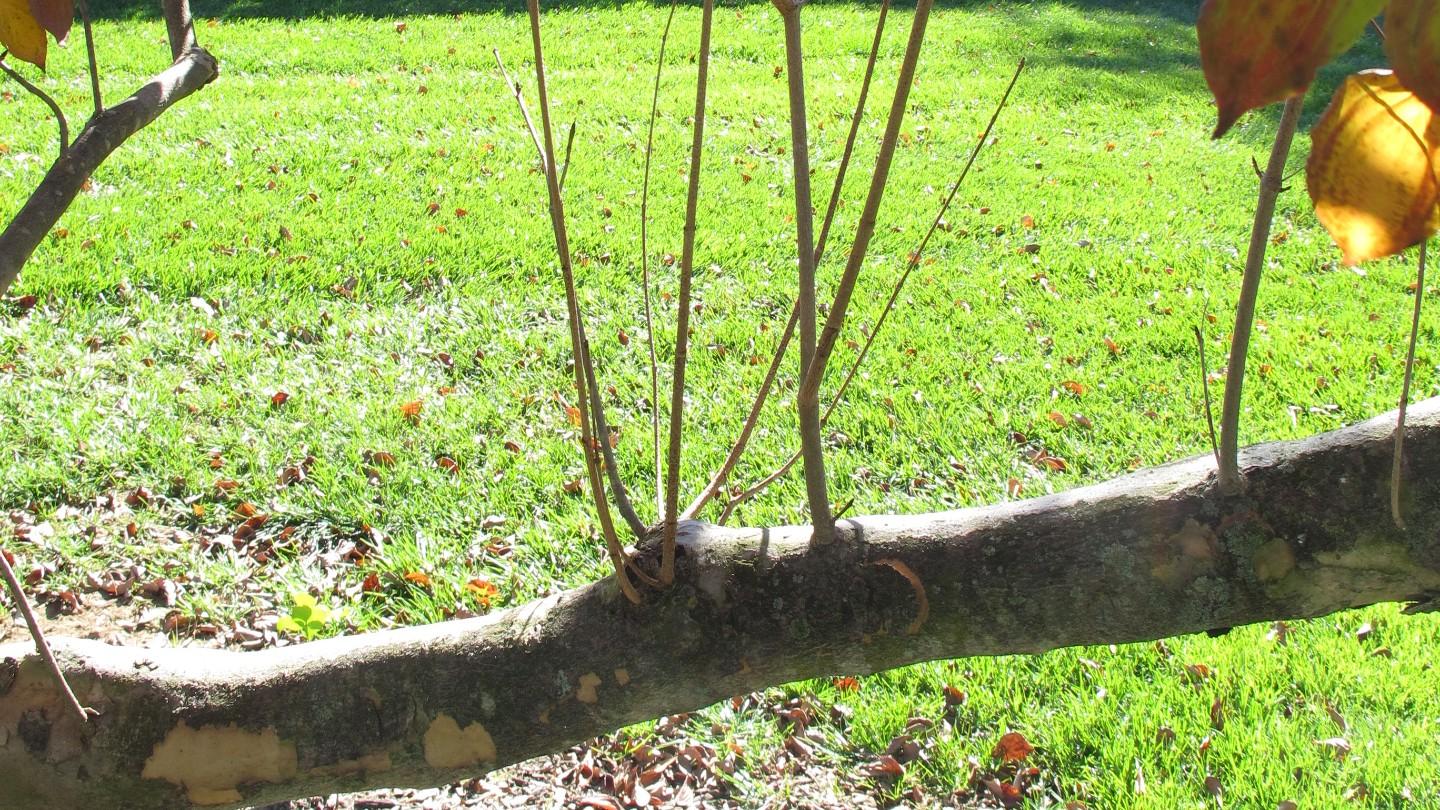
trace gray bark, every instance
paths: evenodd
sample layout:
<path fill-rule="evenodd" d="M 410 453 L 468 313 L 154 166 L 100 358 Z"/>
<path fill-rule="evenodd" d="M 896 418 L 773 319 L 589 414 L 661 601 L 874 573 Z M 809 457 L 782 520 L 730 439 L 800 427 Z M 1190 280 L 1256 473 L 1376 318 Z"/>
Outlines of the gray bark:
<path fill-rule="evenodd" d="M 102 713 L 82 727 L 28 645 L 0 646 L 0 806 L 17 809 L 87 806 L 126 808 L 232 807 L 369 787 L 440 785 L 549 752 L 631 723 L 692 709 L 770 685 L 832 674 L 862 674 L 936 658 L 1040 652 L 1070 645 L 1133 642 L 1268 620 L 1304 618 L 1388 600 L 1431 604 L 1440 594 L 1440 398 L 1411 408 L 1404 531 L 1390 520 L 1388 493 L 1393 415 L 1309 439 L 1251 447 L 1240 455 L 1248 486 L 1240 495 L 1222 493 L 1209 455 L 1042 498 L 937 514 L 841 520 L 834 544 L 811 547 L 809 527 L 722 529 L 694 522 L 683 525 L 676 586 L 635 607 L 621 595 L 612 578 L 485 617 L 246 653 L 204 650 L 142 650 L 58 638 L 53 645 L 81 701 Z M 923 592 L 900 572 L 914 572 Z"/>

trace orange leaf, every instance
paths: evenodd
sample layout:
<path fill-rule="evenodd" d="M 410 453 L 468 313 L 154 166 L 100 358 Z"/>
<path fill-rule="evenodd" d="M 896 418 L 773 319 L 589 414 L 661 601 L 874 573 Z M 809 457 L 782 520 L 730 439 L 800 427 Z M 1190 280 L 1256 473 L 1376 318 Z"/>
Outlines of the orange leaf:
<path fill-rule="evenodd" d="M 1061 383 L 1061 387 L 1070 393 L 1076 396 L 1083 396 L 1086 392 L 1086 388 L 1083 384 L 1073 380 L 1067 380 Z"/>
<path fill-rule="evenodd" d="M 992 752 L 992 757 L 1000 759 L 1005 762 L 1016 762 L 1023 761 L 1033 751 L 1033 747 L 1020 732 L 1011 732 L 1003 734 Z"/>
<path fill-rule="evenodd" d="M 466 591 L 486 608 L 490 607 L 492 599 L 499 593 L 497 586 L 482 578 L 473 578 L 466 583 Z"/>
<path fill-rule="evenodd" d="M 28 0 L 0 0 L 0 45 L 9 50 L 15 57 L 44 69 L 46 60 L 47 43 L 44 30 L 33 14 Z"/>
<path fill-rule="evenodd" d="M 1433 111 L 1440 112 L 1440 0 L 1391 0 L 1385 15 L 1386 51 L 1396 75 L 1403 84 L 1428 104 Z"/>
<path fill-rule="evenodd" d="M 860 690 L 860 683 L 857 678 L 850 676 L 841 676 L 833 679 L 832 683 L 836 689 L 842 692 L 853 692 Z"/>
<path fill-rule="evenodd" d="M 382 590 L 382 585 L 379 577 L 377 573 L 371 572 L 363 579 L 361 588 L 363 592 L 376 592 Z"/>
<path fill-rule="evenodd" d="M 1312 132 L 1312 151 L 1307 167 L 1307 183 L 1317 216 L 1344 253 L 1345 262 L 1352 265 L 1399 252 L 1425 239 L 1440 227 L 1440 181 L 1440 118 L 1420 99 L 1404 87 L 1390 71 L 1371 70 L 1347 77 Z"/>
<path fill-rule="evenodd" d="M 437 465 L 452 475 L 458 475 L 460 471 L 460 466 L 454 459 L 448 456 L 440 456 L 436 461 Z"/>
<path fill-rule="evenodd" d="M 404 574 L 404 580 L 422 588 L 430 588 L 432 584 L 431 578 L 423 572 L 419 571 L 412 571 Z"/>
<path fill-rule="evenodd" d="M 1388 0 L 1205 0 L 1197 21 L 1202 67 L 1220 111 L 1214 137 L 1221 137 L 1244 112 L 1305 92 L 1314 78 L 1318 69 L 1349 48 L 1361 35 L 1367 23 L 1384 9 Z"/>
<path fill-rule="evenodd" d="M 581 423 L 581 412 L 574 406 L 567 406 L 565 408 L 568 420 L 573 427 L 579 427 Z"/>
<path fill-rule="evenodd" d="M 280 389 L 273 394 L 270 400 L 272 407 L 279 407 L 285 404 L 291 396 L 288 393 Z"/>
<path fill-rule="evenodd" d="M 403 417 L 412 423 L 418 423 L 423 406 L 423 401 L 419 400 L 404 403 L 400 407 L 400 411 Z"/>
<path fill-rule="evenodd" d="M 74 18 L 73 0 L 29 0 L 29 8 L 33 17 L 42 28 L 52 34 L 58 43 L 65 43 Z"/>

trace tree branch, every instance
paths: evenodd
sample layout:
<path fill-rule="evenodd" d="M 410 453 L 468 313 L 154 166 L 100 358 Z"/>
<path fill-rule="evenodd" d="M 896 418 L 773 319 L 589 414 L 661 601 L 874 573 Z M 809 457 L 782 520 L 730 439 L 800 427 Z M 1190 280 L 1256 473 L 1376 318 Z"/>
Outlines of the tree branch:
<path fill-rule="evenodd" d="M 218 65 L 210 54 L 193 44 L 184 50 L 171 67 L 156 76 L 131 96 L 93 117 L 66 151 L 51 167 L 19 212 L 0 235 L 0 295 L 8 290 L 35 249 L 69 206 L 87 179 L 113 151 L 174 104 L 192 94 L 217 77 Z"/>
<path fill-rule="evenodd" d="M 1209 454 L 1048 497 L 930 515 L 855 518 L 836 527 L 847 542 L 813 547 L 809 527 L 725 530 L 699 523 L 684 524 L 677 584 L 642 608 L 628 604 L 612 578 L 490 616 L 247 653 L 190 649 L 133 649 L 59 638 L 53 641 L 69 680 L 101 715 L 84 726 L 68 712 L 38 656 L 25 644 L 0 646 L 0 798 L 8 810 L 84 806 L 131 808 L 232 807 L 367 787 L 441 785 L 552 751 L 631 723 L 688 710 L 761 687 L 834 674 L 862 674 L 930 659 L 1038 652 L 1065 646 L 1133 642 L 1276 619 L 1305 618 L 1383 601 L 1430 601 L 1440 594 L 1440 398 L 1411 408 L 1408 533 L 1392 526 L 1386 494 L 1394 414 L 1310 439 L 1252 447 L 1242 455 L 1248 485 L 1244 493 L 1227 496 L 1219 487 Z"/>

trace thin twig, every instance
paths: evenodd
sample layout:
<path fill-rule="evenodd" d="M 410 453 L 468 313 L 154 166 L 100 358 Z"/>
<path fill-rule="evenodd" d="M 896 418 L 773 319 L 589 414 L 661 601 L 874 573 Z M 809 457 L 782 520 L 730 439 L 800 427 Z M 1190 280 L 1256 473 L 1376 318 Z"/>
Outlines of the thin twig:
<path fill-rule="evenodd" d="M 631 602 L 639 604 L 642 599 L 630 581 L 626 567 L 625 554 L 616 534 L 599 468 L 599 458 L 592 433 L 587 395 L 588 381 L 585 367 L 586 355 L 581 327 L 581 316 L 572 265 L 562 197 L 559 185 L 545 76 L 540 26 L 539 0 L 529 0 L 528 5 L 535 62 L 535 69 L 544 143 L 544 165 L 550 204 L 549 208 L 565 289 L 574 366 L 573 370 L 580 418 L 581 438 L 587 469 L 587 478 L 601 528 L 620 589 Z"/>
<path fill-rule="evenodd" d="M 1220 426 L 1219 482 L 1224 491 L 1235 492 L 1242 488 L 1243 482 L 1238 463 L 1239 429 L 1242 390 L 1251 329 L 1277 198 L 1282 189 L 1285 167 L 1304 103 L 1304 93 L 1286 101 L 1267 167 L 1262 178 L 1237 310 L 1228 366 Z"/>
<path fill-rule="evenodd" d="M 804 374 L 815 354 L 817 326 L 814 251 L 813 212 L 810 189 L 807 117 L 804 83 L 801 20 L 801 5 L 782 0 L 775 5 L 780 8 L 784 26 L 790 111 L 798 276 L 797 308 L 800 339 L 800 374 Z M 818 399 L 797 398 L 798 417 L 805 482 L 817 534 L 832 520 L 829 510 L 819 407 Z M 823 504 L 824 508 L 817 511 L 816 504 Z"/>
<path fill-rule="evenodd" d="M 583 365 L 586 375 L 595 427 L 595 432 L 604 461 L 605 471 L 618 510 L 631 529 L 637 541 L 645 536 L 647 528 L 638 516 L 621 478 L 613 449 L 610 441 L 611 431 L 605 416 L 603 399 L 597 383 L 593 359 L 590 352 L 590 345 L 582 322 L 580 326 L 581 344 L 585 355 Z"/>
<path fill-rule="evenodd" d="M 851 249 L 811 363 L 807 368 L 797 396 L 801 412 L 818 402 L 820 385 L 830 356 L 840 333 L 856 283 L 877 223 L 879 209 L 884 195 L 918 61 L 933 0 L 918 0 L 906 49 L 897 80 L 897 86 L 866 200 Z M 826 493 L 813 493 L 809 504 L 814 527 L 813 542 L 821 546 L 833 540 L 834 528 Z"/>
<path fill-rule="evenodd" d="M 719 494 L 744 452 L 762 411 L 796 328 L 799 316 L 799 302 L 797 298 L 772 358 L 771 364 L 754 400 L 740 433 L 724 461 L 705 488 L 682 514 L 682 519 L 693 519 L 711 498 Z M 851 124 L 815 248 L 814 264 L 818 267 L 823 257 L 831 226 L 841 198 L 841 193 L 864 111 L 890 4 L 889 0 L 882 0 L 873 40 Z"/>
<path fill-rule="evenodd" d="M 541 164 L 542 172 L 546 170 L 547 161 L 545 149 L 523 97 L 522 87 L 508 73 L 499 52 L 498 48 L 491 48 L 502 76 L 514 97 Z"/>
<path fill-rule="evenodd" d="M 1391 511 L 1395 526 L 1403 531 L 1406 527 L 1401 508 L 1401 488 L 1403 477 L 1403 456 L 1406 416 L 1412 382 L 1417 341 L 1423 302 L 1428 238 L 1420 244 L 1417 275 L 1416 298 L 1414 306 L 1401 395 L 1394 438 L 1391 484 Z"/>
<path fill-rule="evenodd" d="M 49 107 L 57 122 L 59 131 L 59 155 L 62 159 L 70 146 L 68 122 L 62 110 L 51 96 L 8 65 L 4 60 L 8 54 L 8 50 L 0 50 L 0 70 Z"/>
<path fill-rule="evenodd" d="M 79 10 L 85 34 L 88 64 L 94 108 L 94 114 L 98 116 L 104 110 L 100 86 L 98 64 L 90 14 L 89 14 L 87 0 L 77 0 L 76 5 Z"/>
<path fill-rule="evenodd" d="M 640 230 L 642 261 L 642 283 L 651 390 L 650 404 L 653 440 L 654 473 L 657 517 L 664 514 L 664 482 L 661 459 L 659 386 L 658 361 L 655 347 L 651 283 L 648 244 L 648 203 L 654 134 L 665 51 L 678 0 L 672 0 L 661 38 L 650 110 L 645 151 L 640 218 Z"/>
<path fill-rule="evenodd" d="M 561 170 L 560 182 L 560 189 L 563 193 L 571 161 L 571 155 L 576 133 L 576 123 L 572 122 L 569 128 L 565 151 L 565 155 Z"/>
<path fill-rule="evenodd" d="M 50 647 L 24 593 L 20 582 L 9 563 L 4 550 L 0 548 L 0 573 L 5 579 L 11 594 L 28 627 L 37 649 L 59 687 L 83 725 L 87 723 L 90 715 L 95 712 L 82 706 L 69 684 Z"/>
<path fill-rule="evenodd" d="M 929 242 L 941 223 L 948 209 L 989 138 L 1026 64 L 1026 60 L 1021 59 L 1003 95 L 951 189 L 917 248 L 911 253 L 905 269 L 892 287 L 892 291 L 877 320 L 875 327 L 871 330 L 820 420 L 821 428 L 827 424 L 863 363 L 885 323 L 911 273 L 917 266 Z M 727 504 L 719 520 L 722 525 L 736 507 L 753 497 L 788 471 L 800 455 L 791 456 L 778 470 L 732 499 Z"/>
<path fill-rule="evenodd" d="M 672 384 L 663 533 L 660 578 L 663 585 L 670 585 L 674 577 L 676 539 L 678 531 L 678 503 L 682 449 L 682 436 L 685 374 L 688 357 L 688 337 L 691 290 L 704 127 L 714 1 L 704 0 L 701 25 L 692 145 L 690 156 L 687 198 L 679 276 L 678 310 Z"/>
<path fill-rule="evenodd" d="M 1205 415 L 1207 423 L 1212 456 L 1216 459 L 1217 469 L 1219 462 L 1219 450 L 1210 394 L 1204 336 L 1201 326 L 1194 326 L 1194 332 L 1197 342 L 1201 375 L 1202 393 Z"/>
<path fill-rule="evenodd" d="M 1387 38 L 1384 30 L 1379 23 L 1377 18 L 1371 18 L 1370 23 L 1373 28 L 1382 41 L 1385 41 Z"/>

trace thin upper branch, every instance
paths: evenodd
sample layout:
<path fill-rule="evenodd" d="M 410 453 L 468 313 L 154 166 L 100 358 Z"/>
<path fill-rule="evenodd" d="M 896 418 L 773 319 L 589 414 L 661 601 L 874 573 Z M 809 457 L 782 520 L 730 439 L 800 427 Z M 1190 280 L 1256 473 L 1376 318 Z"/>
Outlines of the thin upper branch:
<path fill-rule="evenodd" d="M 719 494 L 745 451 L 750 437 L 758 421 L 796 328 L 799 316 L 799 302 L 797 298 L 773 355 L 769 368 L 756 394 L 741 430 L 725 459 L 708 484 L 682 514 L 682 519 L 694 519 L 708 501 Z M 842 155 L 818 238 L 815 245 L 814 264 L 818 268 L 823 256 L 831 226 L 839 204 L 844 183 L 864 112 L 890 4 L 889 0 L 882 0 L 871 48 Z"/>
<path fill-rule="evenodd" d="M 598 449 L 592 432 L 585 350 L 578 296 L 574 277 L 563 203 L 559 184 L 545 74 L 540 25 L 539 0 L 528 0 L 529 11 L 544 151 L 544 166 L 549 198 L 549 212 L 564 283 L 573 358 L 573 371 L 580 421 L 582 451 L 587 469 L 587 479 L 606 546 L 619 586 L 630 601 L 638 604 L 642 600 L 628 577 L 624 552 L 615 530 L 601 474 Z"/>
<path fill-rule="evenodd" d="M 665 508 L 664 491 L 664 475 L 661 462 L 661 445 L 658 364 L 655 342 L 648 238 L 649 216 L 648 205 L 654 134 L 665 51 L 678 0 L 672 0 L 660 41 L 648 123 L 644 162 L 640 216 L 642 287 L 651 390 L 650 405 L 652 427 L 656 510 L 658 516 L 663 514 Z"/>
<path fill-rule="evenodd" d="M 1230 490 L 1238 489 L 1243 484 L 1238 467 L 1239 431 L 1243 383 L 1251 330 L 1271 227 L 1278 197 L 1283 188 L 1284 171 L 1303 107 L 1304 93 L 1286 101 L 1266 170 L 1262 176 L 1240 295 L 1238 300 L 1221 414 L 1220 435 L 1219 473 L 1222 486 Z"/>
<path fill-rule="evenodd" d="M 88 68 L 91 86 L 94 114 L 98 115 L 104 108 L 99 79 L 99 71 L 91 18 L 89 13 L 87 0 L 76 0 L 76 6 L 79 10 L 83 26 L 86 44 Z"/>
<path fill-rule="evenodd" d="M 70 144 L 68 121 L 63 111 L 49 94 L 28 80 L 20 73 L 5 63 L 4 59 L 8 52 L 0 50 L 0 70 L 19 84 L 28 92 L 40 100 L 49 108 L 57 123 L 59 134 L 59 157 L 63 158 Z"/>
<path fill-rule="evenodd" d="M 681 469 L 685 374 L 688 358 L 690 304 L 702 155 L 714 1 L 703 0 L 694 118 L 690 158 L 686 207 L 679 275 L 678 311 L 673 367 L 662 542 L 662 557 L 659 579 L 666 586 L 674 580 L 675 550 L 678 527 L 678 506 Z"/>

